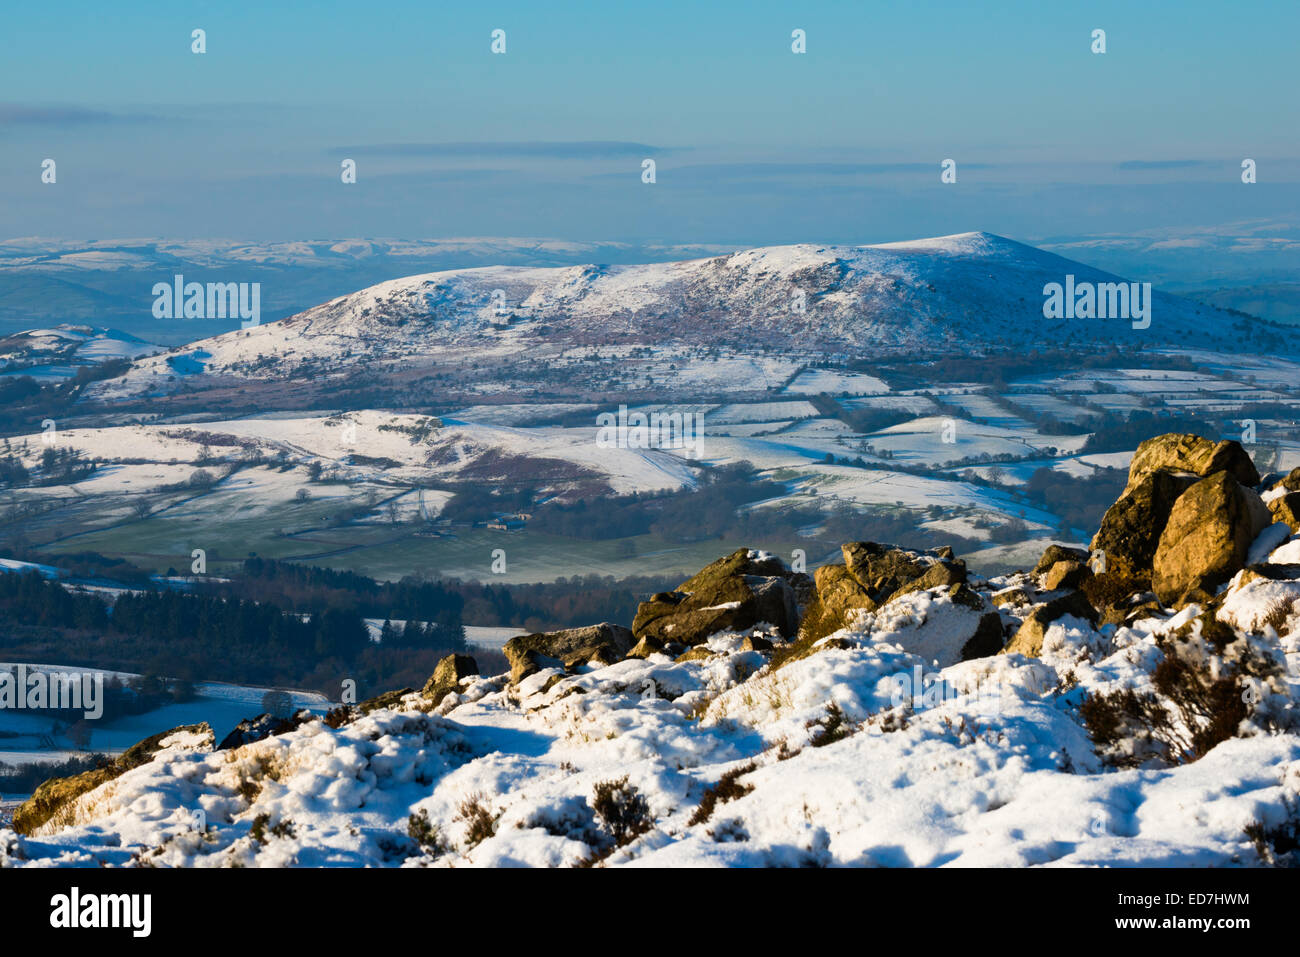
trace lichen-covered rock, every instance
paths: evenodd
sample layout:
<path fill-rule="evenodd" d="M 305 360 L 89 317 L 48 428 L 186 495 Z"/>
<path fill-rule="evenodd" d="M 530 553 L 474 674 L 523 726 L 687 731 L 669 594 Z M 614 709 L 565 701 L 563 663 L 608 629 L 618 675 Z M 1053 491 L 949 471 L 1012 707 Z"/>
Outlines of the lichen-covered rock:
<path fill-rule="evenodd" d="M 741 631 L 762 624 L 770 625 L 786 636 L 794 635 L 799 623 L 799 592 L 808 590 L 805 575 L 793 572 L 776 556 L 749 549 L 741 549 L 711 564 L 670 592 L 659 593 L 640 605 L 633 623 L 633 633 L 637 639 L 649 637 L 663 643 L 700 644 L 720 630 Z"/>
<path fill-rule="evenodd" d="M 1218 472 L 1197 482 L 1178 498 L 1162 533 L 1153 563 L 1152 589 L 1164 604 L 1180 607 L 1191 601 L 1203 601 L 1244 566 L 1251 544 L 1258 533 L 1271 522 L 1268 511 L 1254 490 L 1244 488 L 1229 472 Z"/>
<path fill-rule="evenodd" d="M 47 824 L 57 825 L 71 823 L 73 805 L 79 797 L 135 768 L 147 763 L 158 753 L 167 750 L 211 751 L 214 739 L 212 728 L 206 723 L 175 727 L 138 742 L 106 766 L 71 777 L 51 779 L 40 785 L 32 796 L 14 812 L 12 827 L 19 834 L 30 835 Z"/>
<path fill-rule="evenodd" d="M 815 595 L 806 612 L 800 630 L 800 638 L 818 639 L 844 627 L 849 612 L 856 610 L 873 611 L 879 606 L 871 597 L 865 587 L 853 576 L 845 565 L 832 564 L 819 567 L 814 573 Z"/>
<path fill-rule="evenodd" d="M 1266 504 L 1274 521 L 1286 524 L 1291 528 L 1292 532 L 1300 533 L 1300 490 L 1271 498 Z"/>
<path fill-rule="evenodd" d="M 1043 587 L 1050 592 L 1062 589 L 1078 589 L 1092 573 L 1087 565 L 1079 561 L 1063 560 L 1053 564 L 1043 576 Z"/>
<path fill-rule="evenodd" d="M 544 667 L 562 666 L 566 668 L 574 668 L 596 659 L 596 663 L 607 664 L 622 660 L 636 643 L 631 630 L 616 624 L 605 622 L 601 624 L 547 633 L 539 633 L 513 637 L 504 645 L 503 651 L 511 665 L 511 683 L 515 684 Z"/>
<path fill-rule="evenodd" d="M 967 577 L 965 563 L 953 557 L 951 548 L 930 552 L 919 552 L 871 542 L 855 542 L 841 545 L 845 564 L 823 566 L 816 570 L 814 598 L 806 611 L 799 638 L 818 639 L 848 625 L 856 613 L 873 611 L 907 594 L 964 583 Z"/>
<path fill-rule="evenodd" d="M 449 693 L 459 689 L 461 679 L 479 674 L 478 664 L 472 656 L 453 654 L 446 656 L 439 661 L 433 673 L 422 690 L 423 697 L 437 704 Z"/>
<path fill-rule="evenodd" d="M 1193 477 L 1163 471 L 1157 471 L 1145 475 L 1128 489 L 1107 511 L 1091 544 L 1094 553 L 1099 553 L 1106 573 L 1121 578 L 1149 582 L 1152 564 L 1161 534 L 1178 497 L 1196 481 Z"/>
<path fill-rule="evenodd" d="M 1126 493 L 1148 476 L 1156 472 L 1187 473 L 1202 478 L 1221 471 L 1226 471 L 1242 485 L 1254 488 L 1260 481 L 1260 477 L 1249 455 L 1239 443 L 1234 441 L 1213 441 L 1193 434 L 1169 433 L 1148 439 L 1140 444 L 1131 461 Z"/>
<path fill-rule="evenodd" d="M 1280 487 L 1292 492 L 1300 492 L 1300 466 L 1293 469 L 1277 483 Z"/>

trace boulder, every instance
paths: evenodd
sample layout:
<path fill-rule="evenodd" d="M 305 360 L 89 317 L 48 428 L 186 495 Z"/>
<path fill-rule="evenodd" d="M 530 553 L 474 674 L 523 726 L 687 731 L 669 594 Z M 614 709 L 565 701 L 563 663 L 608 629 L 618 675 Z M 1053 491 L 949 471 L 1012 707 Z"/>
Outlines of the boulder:
<path fill-rule="evenodd" d="M 439 661 L 433 673 L 422 690 L 422 696 L 438 705 L 448 693 L 459 690 L 461 679 L 480 674 L 477 663 L 472 656 L 453 654 L 446 656 Z"/>
<path fill-rule="evenodd" d="M 606 664 L 622 660 L 635 644 L 632 631 L 622 626 L 607 622 L 601 624 L 547 633 L 540 633 L 513 637 L 505 644 L 503 651 L 511 665 L 511 683 L 515 684 L 544 667 L 562 666 L 570 669 L 594 660 Z"/>
<path fill-rule="evenodd" d="M 1078 589 L 1091 574 L 1091 570 L 1085 563 L 1072 560 L 1062 560 L 1053 564 L 1043 576 L 1043 587 L 1050 592 L 1062 589 Z"/>
<path fill-rule="evenodd" d="M 810 590 L 806 575 L 793 572 L 777 557 L 750 549 L 740 549 L 730 555 L 711 564 L 670 592 L 658 593 L 639 606 L 633 624 L 633 635 L 639 640 L 649 637 L 661 643 L 675 642 L 690 646 L 699 644 L 721 630 L 741 631 L 766 622 L 788 637 L 797 630 L 799 618 L 799 594 Z"/>
<path fill-rule="evenodd" d="M 882 605 L 906 594 L 938 587 L 952 586 L 965 583 L 967 578 L 966 567 L 964 561 L 958 560 L 954 561 L 938 560 L 931 564 L 917 577 L 909 580 L 900 585 L 881 602 Z"/>
<path fill-rule="evenodd" d="M 1300 533 L 1300 490 L 1277 497 L 1272 498 L 1267 504 L 1273 520 L 1288 525 L 1294 533 Z"/>
<path fill-rule="evenodd" d="M 878 606 L 845 565 L 834 564 L 818 567 L 814 573 L 815 595 L 806 612 L 800 630 L 800 638 L 818 639 L 844 627 L 850 611 L 861 609 L 867 611 L 875 610 Z"/>
<path fill-rule="evenodd" d="M 1089 558 L 1089 553 L 1081 549 L 1064 546 L 1053 543 L 1048 546 L 1032 572 L 1033 576 L 1041 576 L 1059 562 L 1073 562 L 1082 564 L 1087 562 Z"/>
<path fill-rule="evenodd" d="M 71 823 L 72 810 L 78 798 L 104 783 L 148 762 L 161 751 L 174 749 L 201 752 L 211 748 L 214 736 L 208 723 L 177 727 L 143 739 L 105 766 L 70 777 L 50 779 L 41 784 L 29 799 L 14 811 L 12 829 L 20 834 L 30 835 L 38 828 L 52 821 L 62 825 Z"/>
<path fill-rule="evenodd" d="M 665 648 L 663 643 L 651 637 L 647 636 L 641 638 L 635 646 L 627 653 L 626 658 L 631 659 L 645 659 L 656 653 L 664 654 Z"/>
<path fill-rule="evenodd" d="M 1243 487 L 1228 471 L 1221 471 L 1197 482 L 1177 499 L 1159 541 L 1152 568 L 1152 587 L 1158 599 L 1166 605 L 1180 607 L 1192 601 L 1203 601 L 1244 566 L 1253 538 L 1272 521 L 1267 509 L 1254 491 Z"/>
<path fill-rule="evenodd" d="M 995 612 L 989 612 L 981 615 L 974 635 L 961 648 L 961 660 L 966 661 L 978 658 L 996 655 L 1002 650 L 1005 639 L 1000 615 Z"/>
<path fill-rule="evenodd" d="M 1149 582 L 1152 564 L 1161 534 L 1178 497 L 1195 482 L 1195 478 L 1157 470 L 1144 476 L 1127 490 L 1105 513 L 1098 531 L 1091 543 L 1092 552 L 1102 552 L 1106 573 L 1121 578 Z"/>
<path fill-rule="evenodd" d="M 1029 593 L 1024 588 L 1016 586 L 1004 589 L 991 595 L 990 599 L 995 606 L 1000 607 L 1027 604 L 1031 601 Z"/>
<path fill-rule="evenodd" d="M 1296 467 L 1278 482 L 1279 486 L 1291 492 L 1300 492 L 1300 467 Z"/>
<path fill-rule="evenodd" d="M 1191 434 L 1169 433 L 1148 439 L 1140 444 L 1131 461 L 1126 494 L 1147 476 L 1157 472 L 1187 473 L 1199 477 L 1204 477 L 1225 470 L 1243 486 L 1253 487 L 1259 484 L 1260 477 L 1250 457 L 1239 443 L 1234 441 L 1215 441 Z"/>
<path fill-rule="evenodd" d="M 1036 658 L 1041 654 L 1046 631 L 1051 622 L 1068 615 L 1096 623 L 1097 613 L 1088 600 L 1081 592 L 1070 592 L 1037 607 L 1025 618 L 1004 650 L 1006 654 L 1017 653 Z"/>

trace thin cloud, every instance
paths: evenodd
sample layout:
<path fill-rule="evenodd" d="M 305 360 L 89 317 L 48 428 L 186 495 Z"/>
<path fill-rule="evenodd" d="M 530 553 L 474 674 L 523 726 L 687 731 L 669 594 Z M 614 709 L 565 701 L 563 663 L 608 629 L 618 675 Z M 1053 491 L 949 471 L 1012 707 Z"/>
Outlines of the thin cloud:
<path fill-rule="evenodd" d="M 1117 169 L 1127 171 L 1187 169 L 1216 165 L 1204 160 L 1188 160 L 1136 160 L 1124 161 L 1117 164 Z"/>
<path fill-rule="evenodd" d="M 71 127 L 102 124 L 135 123 L 148 123 L 161 121 L 161 117 L 148 114 L 133 114 L 115 113 L 76 106 L 35 106 L 10 103 L 0 103 L 0 126 Z"/>
<path fill-rule="evenodd" d="M 513 142 L 469 142 L 362 144 L 333 148 L 330 153 L 337 156 L 436 157 L 499 157 L 573 159 L 597 159 L 635 156 L 660 155 L 673 150 L 641 143 L 618 141 L 573 141 L 567 142 L 517 141 Z"/>

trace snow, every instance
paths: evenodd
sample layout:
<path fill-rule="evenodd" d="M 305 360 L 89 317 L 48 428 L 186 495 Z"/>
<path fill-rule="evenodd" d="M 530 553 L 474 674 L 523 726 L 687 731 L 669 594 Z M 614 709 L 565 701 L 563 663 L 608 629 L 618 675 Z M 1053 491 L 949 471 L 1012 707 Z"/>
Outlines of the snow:
<path fill-rule="evenodd" d="M 604 849 L 608 866 L 1237 866 L 1259 863 L 1245 827 L 1260 819 L 1277 823 L 1300 794 L 1300 737 L 1293 733 L 1298 655 L 1268 626 L 1245 639 L 1263 656 L 1286 654 L 1286 680 L 1264 685 L 1257 715 L 1197 761 L 1116 770 L 1103 764 L 1077 710 L 1085 695 L 1127 687 L 1146 689 L 1164 654 L 1156 640 L 1197 623 L 1198 606 L 1097 632 L 1087 621 L 1066 617 L 1050 625 L 1040 659 L 1011 654 L 957 662 L 951 649 L 973 621 L 939 589 L 905 596 L 822 641 L 817 651 L 771 671 L 761 653 L 743 650 L 742 634 L 722 632 L 708 640 L 709 657 L 680 663 L 659 654 L 568 674 L 546 669 L 511 689 L 503 676 L 473 676 L 435 709 L 416 695 L 334 730 L 319 721 L 233 751 L 213 754 L 202 739 L 177 740 L 158 758 L 79 799 L 71 826 L 0 839 L 14 865 L 129 863 L 137 852 L 162 865 L 560 866 L 574 864 Z M 591 806 L 595 786 L 624 777 L 645 799 L 653 826 L 621 848 L 611 849 Z M 1218 618 L 1241 629 L 1256 629 L 1262 612 L 1281 596 L 1300 596 L 1300 582 L 1237 578 L 1230 586 Z M 716 806 L 709 821 L 691 823 L 707 787 L 752 762 L 739 781 L 753 790 Z M 437 826 L 442 849 L 426 854 L 406 837 L 410 816 L 422 812 Z M 477 801 L 492 823 L 491 834 L 472 836 L 464 807 Z M 844 734 L 814 747 L 835 705 Z M 975 584 L 986 595 L 1026 581 L 1020 576 Z M 276 832 L 253 839 L 250 824 L 260 814 Z M 192 828 L 197 810 L 210 829 L 203 838 Z"/>

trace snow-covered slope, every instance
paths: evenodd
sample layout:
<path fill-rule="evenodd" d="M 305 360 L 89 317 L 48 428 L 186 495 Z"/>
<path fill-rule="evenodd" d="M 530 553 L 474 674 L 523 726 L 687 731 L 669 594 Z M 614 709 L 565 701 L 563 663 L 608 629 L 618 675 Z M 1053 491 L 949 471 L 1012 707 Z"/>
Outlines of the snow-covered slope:
<path fill-rule="evenodd" d="M 87 365 L 114 359 L 134 359 L 162 351 L 160 347 L 118 330 L 82 325 L 60 324 L 52 327 L 26 330 L 0 337 L 0 367 L 28 368 L 34 363 L 60 362 L 70 365 Z"/>
<path fill-rule="evenodd" d="M 416 694 L 334 728 L 318 718 L 282 735 L 218 753 L 203 734 L 178 733 L 154 760 L 80 796 L 28 838 L 0 830 L 0 863 L 15 865 L 307 866 L 338 865 L 566 866 L 596 859 L 608 865 L 865 866 L 1251 866 L 1263 861 L 1257 836 L 1292 828 L 1300 789 L 1300 738 L 1294 733 L 1296 692 L 1300 689 L 1300 582 L 1292 577 L 1300 536 L 1291 536 L 1269 558 L 1275 577 L 1239 573 L 1215 614 L 1220 627 L 1235 629 L 1237 653 L 1278 664 L 1274 677 L 1242 679 L 1254 708 L 1238 729 L 1194 760 L 1117 769 L 1104 761 L 1080 714 L 1085 699 L 1127 689 L 1143 696 L 1163 688 L 1156 672 L 1179 636 L 1208 650 L 1198 605 L 1099 629 L 1068 614 L 1047 627 L 1039 658 L 1007 653 L 939 666 L 928 658 L 965 640 L 972 616 L 942 587 L 904 595 L 822 640 L 811 653 L 776 665 L 734 632 L 718 632 L 692 661 L 660 655 L 565 671 L 547 667 L 511 687 L 507 675 L 465 678 L 438 706 Z M 983 595 L 1035 588 L 1028 575 L 971 584 Z M 1134 737 L 1122 753 L 1138 758 L 1154 743 Z M 1192 730 L 1175 720 L 1169 732 L 1180 738 Z"/>
<path fill-rule="evenodd" d="M 182 355 L 142 360 L 125 378 L 102 387 L 104 395 L 166 391 L 179 370 L 260 379 L 330 375 L 355 369 L 452 366 L 473 361 L 475 368 L 601 347 L 602 357 L 629 347 L 734 347 L 746 351 L 869 357 L 885 353 L 956 353 L 1037 346 L 1194 344 L 1241 348 L 1248 337 L 1232 326 L 1237 319 L 1222 311 L 1157 294 L 1149 329 L 1134 329 L 1127 319 L 1043 319 L 1043 287 L 1049 282 L 1117 280 L 1097 270 L 989 233 L 970 233 L 906 243 L 859 247 L 803 245 L 761 248 L 718 257 L 648 265 L 529 268 L 500 266 L 431 273 L 378 284 L 280 321 L 194 343 Z"/>

